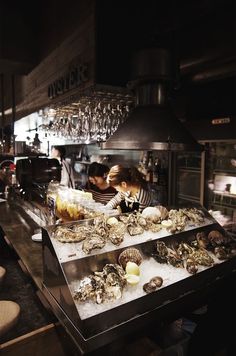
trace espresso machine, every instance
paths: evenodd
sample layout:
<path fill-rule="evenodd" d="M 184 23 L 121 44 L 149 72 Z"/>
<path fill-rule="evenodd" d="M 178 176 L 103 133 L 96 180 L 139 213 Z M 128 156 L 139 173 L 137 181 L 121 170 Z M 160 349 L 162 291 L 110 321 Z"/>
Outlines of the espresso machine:
<path fill-rule="evenodd" d="M 16 178 L 20 189 L 20 193 L 21 197 L 27 200 L 34 200 L 41 203 L 44 203 L 46 199 L 46 194 L 49 182 L 53 180 L 54 181 L 61 181 L 61 167 L 60 162 L 56 159 L 47 158 L 43 157 L 35 157 L 33 158 L 26 158 L 18 160 L 16 164 Z"/>

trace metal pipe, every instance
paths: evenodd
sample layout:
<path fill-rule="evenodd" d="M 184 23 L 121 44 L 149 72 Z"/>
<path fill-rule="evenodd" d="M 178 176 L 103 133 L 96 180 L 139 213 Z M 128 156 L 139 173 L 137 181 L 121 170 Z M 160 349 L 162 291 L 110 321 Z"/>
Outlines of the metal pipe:
<path fill-rule="evenodd" d="M 1 101 L 1 131 L 2 142 L 3 142 L 4 134 L 4 125 L 5 121 L 4 108 L 4 74 L 1 74 L 0 79 Z M 2 148 L 3 150 L 4 153 L 4 144 Z"/>
<path fill-rule="evenodd" d="M 14 127 L 15 119 L 16 115 L 15 98 L 15 77 L 14 73 L 11 77 L 12 91 L 12 119 L 11 128 L 13 140 L 12 139 L 13 147 L 13 153 L 15 156 L 15 144 Z"/>

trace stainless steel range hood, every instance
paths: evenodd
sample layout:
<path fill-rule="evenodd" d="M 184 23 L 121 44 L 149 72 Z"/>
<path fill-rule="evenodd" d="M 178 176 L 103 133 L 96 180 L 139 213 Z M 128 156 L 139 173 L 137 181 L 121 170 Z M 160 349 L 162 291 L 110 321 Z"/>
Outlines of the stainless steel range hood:
<path fill-rule="evenodd" d="M 133 68 L 133 81 L 128 84 L 135 90 L 136 105 L 126 120 L 108 140 L 102 144 L 102 149 L 122 149 L 145 150 L 162 150 L 185 151 L 200 151 L 202 148 L 182 124 L 174 115 L 169 104 L 169 93 L 172 80 L 172 72 L 170 56 L 169 52 L 165 49 L 150 49 L 139 52 L 136 57 Z"/>

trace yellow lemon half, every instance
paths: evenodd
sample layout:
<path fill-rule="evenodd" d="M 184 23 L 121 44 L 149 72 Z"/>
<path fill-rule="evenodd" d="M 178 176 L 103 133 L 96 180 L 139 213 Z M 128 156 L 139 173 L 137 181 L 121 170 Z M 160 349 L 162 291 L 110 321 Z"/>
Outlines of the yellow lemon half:
<path fill-rule="evenodd" d="M 126 274 L 125 277 L 127 281 L 127 283 L 132 284 L 130 285 L 135 285 L 139 283 L 140 279 L 140 277 L 136 275 L 130 274 Z"/>
<path fill-rule="evenodd" d="M 140 274 L 140 270 L 139 266 L 135 263 L 130 261 L 128 261 L 126 265 L 126 269 L 125 269 L 127 274 L 130 275 L 134 275 L 139 276 Z"/>

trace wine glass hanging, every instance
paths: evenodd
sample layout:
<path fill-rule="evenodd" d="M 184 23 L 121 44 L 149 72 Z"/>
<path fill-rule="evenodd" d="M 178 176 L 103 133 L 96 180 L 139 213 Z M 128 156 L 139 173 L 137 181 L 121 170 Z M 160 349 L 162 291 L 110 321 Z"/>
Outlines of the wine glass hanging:
<path fill-rule="evenodd" d="M 43 123 L 40 127 L 40 130 L 46 133 L 48 137 L 57 137 L 66 139 L 81 143 L 100 142 L 106 141 L 117 129 L 119 125 L 124 122 L 129 112 L 131 103 L 124 100 L 111 99 L 109 100 L 95 100 L 91 98 L 84 98 L 76 102 L 74 102 L 67 105 L 44 109 L 43 114 Z"/>

